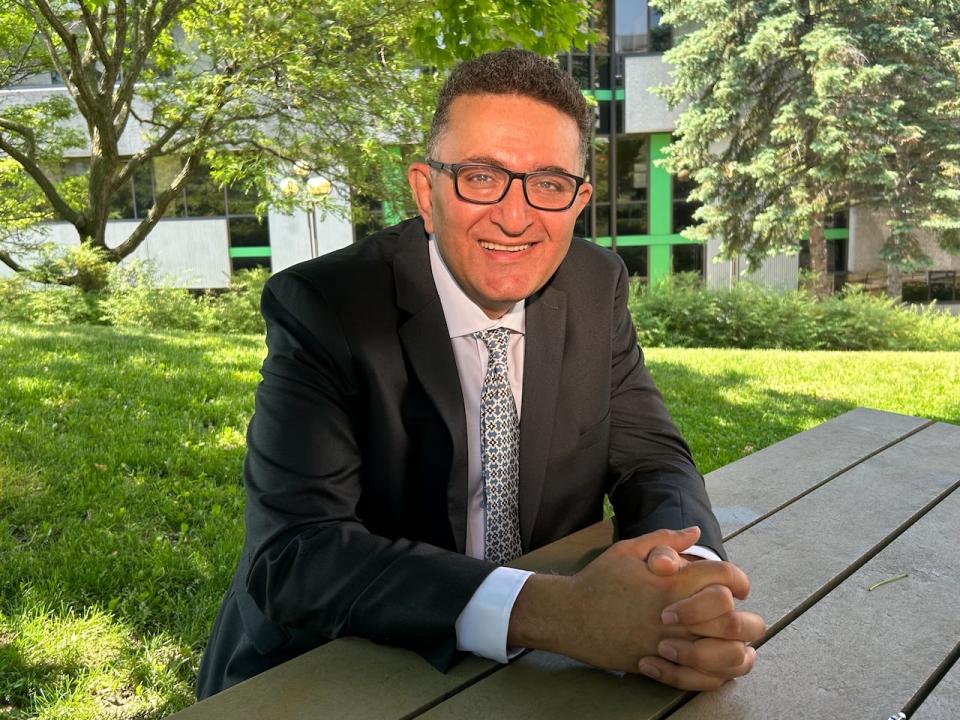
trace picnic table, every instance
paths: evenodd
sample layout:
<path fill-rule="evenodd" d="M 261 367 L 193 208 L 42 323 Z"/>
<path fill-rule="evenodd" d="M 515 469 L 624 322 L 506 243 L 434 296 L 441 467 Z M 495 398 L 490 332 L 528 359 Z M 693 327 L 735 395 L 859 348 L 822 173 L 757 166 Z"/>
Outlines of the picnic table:
<path fill-rule="evenodd" d="M 708 474 L 706 481 L 730 558 L 750 575 L 753 591 L 743 607 L 762 614 L 769 626 L 752 673 L 711 693 L 684 693 L 639 676 L 602 671 L 556 654 L 531 650 L 506 666 L 470 656 L 443 675 L 414 653 L 353 638 L 336 640 L 176 714 L 179 720 L 226 718 L 365 718 L 402 719 L 532 718 L 653 719 L 888 718 L 902 712 L 918 720 L 960 719 L 960 665 L 955 664 L 960 630 L 960 427 L 909 416 L 858 408 Z M 515 565 L 536 571 L 574 573 L 611 543 L 612 525 L 606 520 L 516 560 Z"/>

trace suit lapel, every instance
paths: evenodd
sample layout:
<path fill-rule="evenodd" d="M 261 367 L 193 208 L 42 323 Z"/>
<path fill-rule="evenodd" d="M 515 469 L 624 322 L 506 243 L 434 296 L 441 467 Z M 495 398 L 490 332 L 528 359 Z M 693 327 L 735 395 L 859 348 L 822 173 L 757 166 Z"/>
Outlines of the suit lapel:
<path fill-rule="evenodd" d="M 431 273 L 427 244 L 422 224 L 418 222 L 411 225 L 400 238 L 401 246 L 394 259 L 394 270 L 398 307 L 410 314 L 398 329 L 399 337 L 411 369 L 440 415 L 450 434 L 453 448 L 451 471 L 446 483 L 448 516 L 457 551 L 465 552 L 467 501 L 467 461 L 465 416 L 459 377 L 442 308 Z"/>
<path fill-rule="evenodd" d="M 519 509 L 523 549 L 529 551 L 534 528 L 539 510 L 552 434 L 559 389 L 565 333 L 566 313 L 566 294 L 548 284 L 541 292 L 527 301 L 520 440 L 519 474 L 520 478 Z"/>

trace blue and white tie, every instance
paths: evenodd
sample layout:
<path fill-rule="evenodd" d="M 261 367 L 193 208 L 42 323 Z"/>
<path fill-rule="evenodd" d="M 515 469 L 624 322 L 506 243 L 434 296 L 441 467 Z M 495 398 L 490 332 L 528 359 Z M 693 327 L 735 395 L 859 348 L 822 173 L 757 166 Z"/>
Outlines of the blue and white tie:
<path fill-rule="evenodd" d="M 507 353 L 510 330 L 500 327 L 478 332 L 473 335 L 485 344 L 489 354 L 488 365 L 481 391 L 480 417 L 481 423 L 481 468 L 485 499 L 486 524 L 485 535 L 485 559 L 503 565 L 522 554 L 518 510 L 519 442 L 519 425 L 514 398 L 510 387 L 507 362 Z"/>

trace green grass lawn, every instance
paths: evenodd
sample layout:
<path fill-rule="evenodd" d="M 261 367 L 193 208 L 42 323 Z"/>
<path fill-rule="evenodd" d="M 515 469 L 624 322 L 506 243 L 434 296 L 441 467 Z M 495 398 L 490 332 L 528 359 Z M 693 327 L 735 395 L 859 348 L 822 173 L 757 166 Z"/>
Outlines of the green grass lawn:
<path fill-rule="evenodd" d="M 209 627 L 238 555 L 242 538 L 242 490 L 240 478 L 246 427 L 264 346 L 259 338 L 125 331 L 95 327 L 45 328 L 0 324 L 0 657 L 0 718 L 159 718 L 190 703 L 195 672 Z M 704 473 L 860 405 L 960 423 L 960 353 L 850 353 L 657 349 L 647 352 L 648 362 Z"/>

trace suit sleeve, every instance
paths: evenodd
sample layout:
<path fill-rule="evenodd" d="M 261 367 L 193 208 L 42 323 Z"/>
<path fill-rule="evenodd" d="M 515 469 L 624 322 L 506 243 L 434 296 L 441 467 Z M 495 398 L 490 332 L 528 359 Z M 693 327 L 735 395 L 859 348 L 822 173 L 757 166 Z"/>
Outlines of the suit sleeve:
<path fill-rule="evenodd" d="M 702 529 L 699 543 L 725 558 L 720 528 L 712 511 L 701 474 L 697 470 L 688 446 L 675 426 L 645 365 L 627 305 L 630 281 L 621 261 L 614 304 L 612 330 L 611 403 L 609 457 L 610 483 L 608 493 L 614 509 L 617 538 L 635 537 L 662 528 L 679 529 L 695 525 Z"/>
<path fill-rule="evenodd" d="M 249 426 L 244 478 L 247 495 L 247 528 L 245 590 L 268 620 L 289 629 L 308 633 L 321 641 L 351 634 L 417 651 L 438 669 L 445 670 L 456 660 L 456 617 L 494 565 L 423 543 L 371 534 L 358 514 L 363 459 L 357 427 L 358 378 L 352 366 L 350 348 L 338 320 L 315 286 L 291 272 L 276 275 L 266 286 L 260 306 L 266 322 L 268 351 L 256 397 L 256 410 Z"/>

